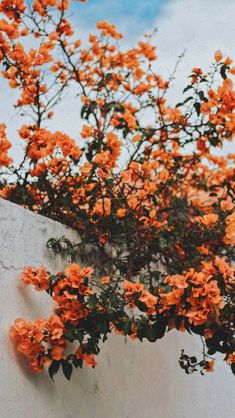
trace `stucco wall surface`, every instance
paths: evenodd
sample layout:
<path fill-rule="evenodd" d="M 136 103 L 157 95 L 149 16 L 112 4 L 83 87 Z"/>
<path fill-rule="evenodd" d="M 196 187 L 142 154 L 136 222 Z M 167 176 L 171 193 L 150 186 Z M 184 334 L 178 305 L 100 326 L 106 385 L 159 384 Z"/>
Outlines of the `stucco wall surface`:
<path fill-rule="evenodd" d="M 76 233 L 57 223 L 32 213 L 8 202 L 0 199 L 0 279 L 1 283 L 0 302 L 0 418 L 151 418 L 235 418 L 235 379 L 220 357 L 217 362 L 216 371 L 205 376 L 195 375 L 187 376 L 178 364 L 181 348 L 185 348 L 188 354 L 199 354 L 201 349 L 199 338 L 172 331 L 162 340 L 155 344 L 126 341 L 123 337 L 115 335 L 103 345 L 96 370 L 86 368 L 73 373 L 70 383 L 60 374 L 56 375 L 54 384 L 46 373 L 37 375 L 30 373 L 22 358 L 14 350 L 8 336 L 9 327 L 18 316 L 29 320 L 42 316 L 48 316 L 52 313 L 53 307 L 50 297 L 46 294 L 38 293 L 28 287 L 23 287 L 19 279 L 20 273 L 25 265 L 37 266 L 44 264 L 52 271 L 58 271 L 67 263 L 58 256 L 54 257 L 45 249 L 48 238 L 65 236 L 74 242 L 78 239 Z"/>

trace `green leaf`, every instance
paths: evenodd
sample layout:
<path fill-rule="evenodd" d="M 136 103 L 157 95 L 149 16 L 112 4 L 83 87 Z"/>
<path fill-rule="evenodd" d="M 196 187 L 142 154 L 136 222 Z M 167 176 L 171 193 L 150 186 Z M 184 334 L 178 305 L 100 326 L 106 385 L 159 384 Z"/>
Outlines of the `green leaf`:
<path fill-rule="evenodd" d="M 206 78 L 202 77 L 200 80 L 200 84 L 201 83 L 205 82 L 208 83 L 208 80 Z"/>
<path fill-rule="evenodd" d="M 53 360 L 51 364 L 48 369 L 48 372 L 50 377 L 54 382 L 53 376 L 58 372 L 60 365 L 60 361 Z"/>
<path fill-rule="evenodd" d="M 109 178 L 105 180 L 107 186 L 112 189 L 114 184 L 114 179 L 113 178 Z"/>
<path fill-rule="evenodd" d="M 185 102 L 179 103 L 175 106 L 177 107 L 175 108 L 182 106 L 188 102 L 189 101 L 193 99 L 193 98 L 194 97 L 190 96 L 188 97 L 183 101 Z"/>
<path fill-rule="evenodd" d="M 86 104 L 82 106 L 81 113 L 81 118 L 84 118 L 86 113 L 87 113 L 88 109 L 88 104 L 87 106 Z"/>
<path fill-rule="evenodd" d="M 220 140 L 219 141 L 218 137 L 212 137 L 214 138 L 210 138 L 209 141 L 211 145 L 216 146 L 219 144 Z"/>
<path fill-rule="evenodd" d="M 83 360 L 81 359 L 77 359 L 79 358 L 74 357 L 72 361 L 75 368 L 80 367 L 82 370 L 83 364 Z"/>
<path fill-rule="evenodd" d="M 70 380 L 72 372 L 73 369 L 72 364 L 68 363 L 67 361 L 62 359 L 61 362 L 64 376 L 65 376 L 67 380 Z"/>
<path fill-rule="evenodd" d="M 137 300 L 136 305 L 141 312 L 146 312 L 148 309 L 145 303 L 141 302 L 142 301 Z"/>
<path fill-rule="evenodd" d="M 94 295 L 89 296 L 88 301 L 88 305 L 89 303 L 90 307 L 94 309 L 95 308 L 97 303 L 97 299 L 96 294 L 92 294 Z"/>
<path fill-rule="evenodd" d="M 207 102 L 208 100 L 205 96 L 203 91 L 199 91 L 198 94 L 198 95 L 201 100 L 202 101 Z"/>
<path fill-rule="evenodd" d="M 73 331 L 70 329 L 66 329 L 64 334 L 67 339 L 71 342 L 73 342 L 75 338 Z"/>
<path fill-rule="evenodd" d="M 167 324 L 167 319 L 162 317 L 161 317 L 153 324 L 154 332 L 155 330 L 156 339 L 160 339 L 165 335 Z"/>
<path fill-rule="evenodd" d="M 112 78 L 112 73 L 107 73 L 106 76 L 106 82 L 109 82 Z"/>
<path fill-rule="evenodd" d="M 235 364 L 233 361 L 231 364 L 231 369 L 233 374 L 235 375 Z"/>
<path fill-rule="evenodd" d="M 148 341 L 153 342 L 155 342 L 157 339 L 157 337 L 155 329 L 149 326 L 149 327 L 146 328 L 146 332 L 145 335 L 148 340 Z"/>
<path fill-rule="evenodd" d="M 160 237 L 159 240 L 159 246 L 161 250 L 163 250 L 167 248 L 168 247 L 168 243 L 166 239 L 162 237 Z"/>
<path fill-rule="evenodd" d="M 123 323 L 123 325 L 122 329 L 125 335 L 127 335 L 131 330 L 131 321 L 127 321 Z"/>
<path fill-rule="evenodd" d="M 192 85 L 188 85 L 188 86 L 184 88 L 183 93 L 187 92 L 188 90 L 193 88 L 193 86 Z"/>
<path fill-rule="evenodd" d="M 226 77 L 227 79 L 226 70 L 230 68 L 228 66 L 224 64 L 224 66 L 223 64 L 220 70 L 220 73 L 223 79 L 226 79 Z"/>
<path fill-rule="evenodd" d="M 194 105 L 195 111 L 196 109 L 197 116 L 201 115 L 200 114 L 200 112 L 201 104 L 199 102 L 195 102 Z"/>
<path fill-rule="evenodd" d="M 79 342 L 81 346 L 83 342 L 83 337 L 82 333 L 81 333 L 77 331 L 76 330 L 76 335 L 75 333 L 76 336 L 76 338 Z"/>

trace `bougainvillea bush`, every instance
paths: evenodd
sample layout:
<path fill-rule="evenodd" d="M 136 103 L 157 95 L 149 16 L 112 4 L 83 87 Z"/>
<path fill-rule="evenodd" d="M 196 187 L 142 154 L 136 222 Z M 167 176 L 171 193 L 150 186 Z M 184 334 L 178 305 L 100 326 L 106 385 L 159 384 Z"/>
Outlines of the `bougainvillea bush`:
<path fill-rule="evenodd" d="M 217 51 L 208 72 L 195 66 L 189 75 L 180 102 L 170 106 L 167 100 L 174 74 L 167 81 L 156 73 L 156 49 L 147 37 L 131 49 L 127 49 L 115 26 L 104 21 L 97 23 L 96 33 L 82 43 L 77 34 L 76 21 L 73 29 L 70 18 L 70 2 L 66 0 L 35 0 L 29 4 L 21 0 L 1 0 L 0 5 L 0 47 L 1 73 L 17 96 L 15 106 L 22 116 L 22 125 L 18 127 L 18 136 L 22 141 L 24 152 L 21 162 L 16 164 L 9 156 L 10 142 L 7 138 L 7 129 L 3 123 L 0 127 L 0 196 L 35 212 L 63 223 L 78 231 L 81 241 L 78 249 L 81 259 L 90 247 L 98 252 L 100 262 L 88 261 L 89 268 L 72 263 L 62 272 L 51 274 L 46 267 L 26 267 L 22 275 L 23 283 L 33 285 L 37 291 L 46 291 L 55 303 L 55 312 L 51 318 L 28 321 L 18 318 L 10 330 L 18 351 L 28 358 L 32 371 L 39 372 L 46 366 L 52 378 L 60 367 L 69 379 L 74 367 L 95 366 L 101 343 L 112 331 L 134 339 L 156 341 L 173 328 L 199 335 L 202 340 L 202 358 L 190 357 L 183 350 L 179 362 L 187 373 L 198 370 L 202 373 L 213 370 L 215 352 L 223 353 L 225 360 L 235 374 L 235 342 L 234 325 L 235 279 L 233 266 L 235 237 L 235 153 L 225 154 L 222 149 L 225 142 L 230 141 L 232 149 L 235 126 L 235 93 L 232 79 L 235 71 L 230 58 Z M 78 132 L 73 139 L 65 132 L 48 130 L 48 124 L 56 112 L 58 103 L 62 103 L 66 93 L 77 98 Z M 73 7 L 87 7 L 77 2 Z"/>

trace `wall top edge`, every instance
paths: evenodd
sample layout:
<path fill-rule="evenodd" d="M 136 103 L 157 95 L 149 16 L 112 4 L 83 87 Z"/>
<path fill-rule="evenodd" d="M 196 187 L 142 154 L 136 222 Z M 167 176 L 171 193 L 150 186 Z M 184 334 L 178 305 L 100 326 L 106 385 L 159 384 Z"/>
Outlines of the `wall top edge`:
<path fill-rule="evenodd" d="M 22 215 L 33 218 L 37 221 L 41 222 L 42 223 L 46 222 L 50 225 L 55 227 L 59 225 L 66 229 L 66 230 L 70 231 L 74 234 L 75 234 L 79 235 L 77 231 L 59 222 L 48 217 L 35 213 L 28 209 L 24 208 L 21 206 L 17 204 L 7 200 L 0 197 L 0 211 L 3 210 L 5 211 L 6 215 L 12 211 L 17 212 Z"/>

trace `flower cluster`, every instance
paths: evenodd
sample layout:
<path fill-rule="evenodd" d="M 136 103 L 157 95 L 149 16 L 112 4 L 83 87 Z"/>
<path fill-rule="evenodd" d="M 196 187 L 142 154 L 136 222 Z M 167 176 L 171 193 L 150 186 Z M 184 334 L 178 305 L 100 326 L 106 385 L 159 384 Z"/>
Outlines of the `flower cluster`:
<path fill-rule="evenodd" d="M 227 215 L 226 222 L 225 235 L 224 240 L 225 244 L 231 245 L 235 245 L 235 211 L 233 211 L 228 217 Z"/>
<path fill-rule="evenodd" d="M 175 313 L 179 316 L 186 317 L 190 324 L 199 325 L 203 324 L 213 317 L 219 309 L 221 309 L 224 305 L 223 299 L 217 281 L 213 279 L 215 271 L 211 263 L 207 263 L 204 269 L 199 272 L 192 269 L 186 272 L 184 276 L 178 275 L 169 276 L 165 279 L 165 283 L 171 287 L 171 291 L 161 296 L 161 302 L 163 305 L 163 310 L 170 311 L 173 305 L 176 308 Z"/>
<path fill-rule="evenodd" d="M 234 302 L 235 270 L 224 259 L 218 257 L 203 265 L 200 271 L 190 270 L 181 275 L 173 275 L 163 277 L 159 287 L 151 292 L 146 289 L 143 283 L 126 280 L 122 280 L 118 286 L 116 281 L 107 276 L 96 279 L 93 268 L 88 267 L 82 268 L 74 263 L 68 266 L 63 273 L 52 275 L 43 267 L 36 269 L 29 267 L 25 268 L 22 277 L 23 283 L 33 285 L 37 291 L 46 290 L 56 303 L 55 315 L 48 319 L 39 319 L 28 322 L 20 318 L 16 320 L 10 331 L 11 336 L 16 343 L 17 350 L 29 359 L 30 369 L 35 372 L 41 372 L 45 366 L 49 366 L 49 373 L 52 378 L 61 366 L 66 377 L 70 379 L 73 367 L 82 367 L 84 361 L 88 367 L 95 367 L 96 363 L 95 357 L 100 351 L 99 343 L 107 339 L 107 335 L 113 331 L 123 335 L 128 335 L 133 339 L 147 339 L 152 342 L 163 337 L 167 329 L 176 328 L 180 330 L 198 333 L 204 337 L 209 352 L 204 352 L 204 359 L 200 362 L 204 371 L 211 371 L 213 362 L 210 358 L 211 351 L 221 351 L 226 354 L 225 359 L 234 371 L 235 366 L 233 325 L 234 321 L 233 306 Z M 181 364 L 185 367 L 185 354 Z M 78 343 L 75 348 L 70 345 L 74 342 Z M 68 348 L 74 348 L 71 354 Z M 218 345 L 218 338 L 223 344 Z M 230 328 L 226 327 L 230 321 Z"/>
<path fill-rule="evenodd" d="M 83 260 L 91 247 L 98 255 L 95 270 L 102 279 L 99 285 L 105 290 L 97 294 L 89 283 L 91 271 L 81 272 L 74 267 L 53 279 L 45 268 L 36 269 L 28 268 L 24 274 L 24 281 L 50 293 L 58 305 L 58 316 L 64 325 L 64 338 L 82 341 L 76 356 L 68 360 L 64 353 L 61 359 L 64 369 L 73 361 L 79 365 L 83 359 L 94 365 L 93 355 L 97 353 L 97 344 L 92 337 L 87 343 L 84 339 L 100 321 L 99 331 L 110 329 L 141 339 L 147 335 L 150 341 L 160 337 L 167 326 L 200 330 L 213 323 L 205 337 L 209 348 L 209 354 L 223 349 L 232 365 L 232 347 L 234 288 L 233 280 L 226 277 L 234 260 L 235 226 L 235 153 L 226 154 L 219 152 L 226 141 L 232 141 L 235 133 L 235 92 L 233 86 L 234 67 L 232 59 L 217 51 L 209 72 L 194 66 L 182 95 L 182 101 L 171 104 L 167 99 L 174 73 L 167 80 L 155 71 L 156 49 L 147 38 L 131 48 L 120 46 L 123 36 L 114 25 L 104 21 L 97 23 L 96 33 L 89 36 L 87 43 L 83 43 L 78 37 L 69 17 L 70 0 L 35 0 L 28 5 L 22 0 L 1 0 L 0 5 L 0 57 L 1 75 L 14 91 L 15 105 L 24 119 L 17 132 L 22 144 L 22 160 L 16 164 L 10 159 L 11 145 L 6 136 L 4 125 L 0 125 L 0 196 L 31 210 L 70 226 L 77 231 L 81 239 L 78 251 Z M 82 123 L 72 136 L 50 127 L 58 105 L 69 91 L 77 100 L 77 111 Z M 40 369 L 44 360 L 53 362 L 52 371 L 59 365 L 51 356 L 53 345 L 47 325 L 42 324 L 44 337 L 39 343 L 42 350 L 39 360 Z M 146 322 L 131 321 L 124 308 L 129 309 L 143 309 Z M 194 369 L 186 355 L 182 354 L 181 364 L 189 370 Z M 212 363 L 204 359 L 203 368 L 212 368 Z M 84 331 L 76 337 L 77 323 Z M 110 307 L 109 303 L 119 306 L 119 311 Z M 86 7 L 81 0 L 75 7 Z M 56 348 L 62 353 L 62 343 Z M 150 325 L 153 317 L 156 325 Z"/>
<path fill-rule="evenodd" d="M 0 124 L 0 167 L 3 166 L 9 166 L 12 161 L 12 160 L 8 155 L 8 151 L 11 147 L 11 145 L 9 141 L 8 141 L 6 137 L 5 128 L 6 128 L 4 124 Z"/>
<path fill-rule="evenodd" d="M 67 268 L 63 274 L 59 273 L 53 276 L 42 266 L 37 269 L 26 267 L 23 272 L 22 277 L 23 283 L 27 285 L 32 284 L 38 292 L 45 290 L 50 294 L 57 305 L 56 314 L 52 316 L 49 320 L 39 319 L 34 321 L 28 322 L 20 318 L 16 320 L 10 332 L 12 339 L 16 342 L 17 350 L 25 356 L 30 358 L 30 367 L 32 371 L 39 372 L 43 370 L 44 366 L 49 366 L 49 372 L 53 374 L 53 369 L 61 364 L 65 374 L 68 378 L 71 363 L 82 366 L 83 361 L 89 366 L 95 366 L 94 354 L 92 353 L 86 341 L 81 337 L 80 344 L 74 354 L 68 356 L 66 353 L 66 344 L 73 339 L 73 330 L 78 337 L 77 330 L 82 322 L 91 314 L 91 309 L 87 301 L 92 293 L 92 288 L 87 284 L 93 270 L 90 268 L 85 268 L 81 269 L 78 265 L 72 264 Z"/>

